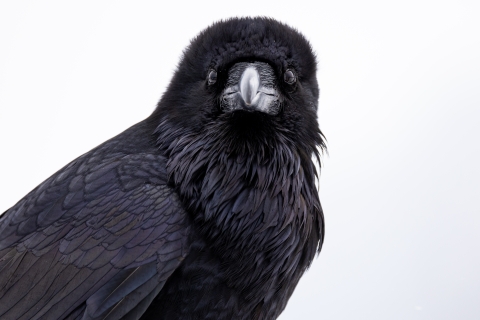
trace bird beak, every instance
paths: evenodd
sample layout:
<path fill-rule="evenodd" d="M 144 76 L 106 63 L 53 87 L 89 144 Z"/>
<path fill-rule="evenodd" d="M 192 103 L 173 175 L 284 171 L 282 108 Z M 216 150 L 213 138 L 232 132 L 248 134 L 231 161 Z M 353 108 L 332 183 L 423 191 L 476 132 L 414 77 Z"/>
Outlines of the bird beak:
<path fill-rule="evenodd" d="M 275 76 L 274 71 L 269 64 L 262 62 L 256 62 L 252 63 L 240 62 L 230 68 L 227 83 L 227 87 L 222 94 L 222 107 L 224 111 L 233 111 L 240 110 L 253 112 L 257 111 L 273 115 L 279 114 L 280 106 L 280 97 L 276 88 Z"/>

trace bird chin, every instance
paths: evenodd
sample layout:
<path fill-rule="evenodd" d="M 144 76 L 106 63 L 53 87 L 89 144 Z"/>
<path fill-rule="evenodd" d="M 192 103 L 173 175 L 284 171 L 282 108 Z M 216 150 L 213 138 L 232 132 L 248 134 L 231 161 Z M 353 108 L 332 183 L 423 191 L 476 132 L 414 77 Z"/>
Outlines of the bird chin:
<path fill-rule="evenodd" d="M 260 111 L 244 109 L 237 109 L 224 113 L 224 118 L 228 124 L 228 127 L 234 131 L 229 131 L 231 134 L 241 140 L 244 139 L 252 141 L 263 135 L 265 130 L 270 126 L 273 119 L 270 115 Z"/>

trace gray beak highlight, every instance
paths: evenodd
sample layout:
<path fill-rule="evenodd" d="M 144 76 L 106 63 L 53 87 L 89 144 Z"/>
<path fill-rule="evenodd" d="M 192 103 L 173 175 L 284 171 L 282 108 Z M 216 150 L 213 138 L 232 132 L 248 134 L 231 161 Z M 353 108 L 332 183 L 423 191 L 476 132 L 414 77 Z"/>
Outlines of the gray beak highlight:
<path fill-rule="evenodd" d="M 260 84 L 260 76 L 257 70 L 254 67 L 250 66 L 246 68 L 241 77 L 240 84 L 240 92 L 243 99 L 246 105 L 249 106 L 251 105 L 257 95 Z"/>

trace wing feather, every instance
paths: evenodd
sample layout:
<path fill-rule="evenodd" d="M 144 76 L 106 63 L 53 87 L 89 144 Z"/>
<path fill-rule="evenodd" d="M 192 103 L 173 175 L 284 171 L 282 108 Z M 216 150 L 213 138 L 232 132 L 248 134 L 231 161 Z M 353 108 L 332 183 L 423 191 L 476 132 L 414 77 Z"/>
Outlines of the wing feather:
<path fill-rule="evenodd" d="M 186 255 L 188 251 L 188 225 L 187 216 L 176 195 L 166 184 L 165 160 L 162 156 L 147 154 L 103 156 L 97 150 L 78 159 L 51 177 L 4 214 L 0 219 L 0 319 L 74 318 L 93 319 L 116 319 L 128 314 L 128 317 L 139 317 Z"/>

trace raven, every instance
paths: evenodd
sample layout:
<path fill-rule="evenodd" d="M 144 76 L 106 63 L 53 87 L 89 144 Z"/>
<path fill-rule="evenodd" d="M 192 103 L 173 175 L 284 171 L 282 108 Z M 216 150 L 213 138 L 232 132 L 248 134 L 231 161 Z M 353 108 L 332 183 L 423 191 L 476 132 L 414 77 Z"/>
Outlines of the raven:
<path fill-rule="evenodd" d="M 317 120 L 319 90 L 316 78 L 316 58 L 307 39 L 293 28 L 270 18 L 234 18 L 215 23 L 195 37 L 186 50 L 166 91 L 149 117 L 69 163 L 33 190 L 0 217 L 0 319 L 276 319 L 284 308 L 300 278 L 321 248 L 324 235 L 324 219 L 315 183 L 318 178 L 313 159 L 318 158 L 325 145 Z"/>

